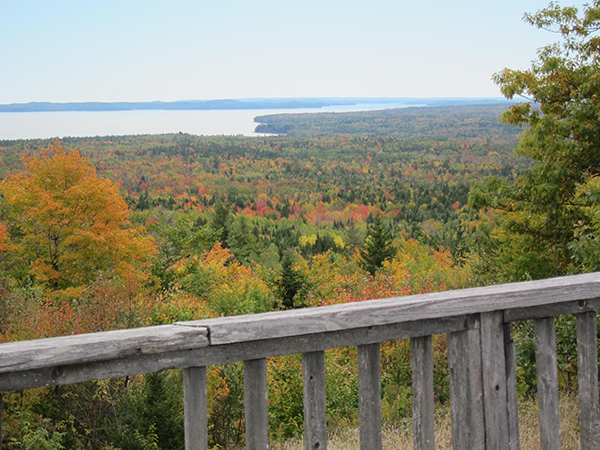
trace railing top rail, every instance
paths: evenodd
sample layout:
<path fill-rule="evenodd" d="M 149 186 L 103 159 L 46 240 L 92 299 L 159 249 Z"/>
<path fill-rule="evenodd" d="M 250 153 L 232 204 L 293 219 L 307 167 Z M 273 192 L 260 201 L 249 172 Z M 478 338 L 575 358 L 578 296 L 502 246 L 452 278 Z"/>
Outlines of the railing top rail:
<path fill-rule="evenodd" d="M 40 369 L 46 367 L 73 364 L 80 364 L 115 359 L 127 358 L 139 355 L 157 355 L 163 353 L 200 348 L 209 346 L 208 329 L 200 327 L 184 327 L 172 325 L 163 325 L 143 328 L 111 331 L 7 343 L 0 345 L 0 373 Z"/>
<path fill-rule="evenodd" d="M 259 340 L 305 335 L 309 334 L 404 323 L 421 320 L 453 317 L 502 310 L 513 310 L 574 301 L 588 300 L 600 298 L 600 273 L 591 273 L 550 279 L 506 284 L 393 298 L 373 300 L 294 310 L 280 311 L 254 315 L 235 316 L 220 318 L 176 323 L 180 325 L 205 327 L 209 329 L 210 345 L 220 345 Z"/>
<path fill-rule="evenodd" d="M 59 384 L 151 372 L 158 370 L 249 359 L 382 341 L 476 327 L 468 317 L 484 312 L 503 311 L 505 321 L 554 315 L 600 308 L 600 273 L 596 273 L 543 280 L 360 302 L 288 311 L 185 322 L 170 325 L 0 344 L 0 391 L 20 389 L 51 384 Z"/>

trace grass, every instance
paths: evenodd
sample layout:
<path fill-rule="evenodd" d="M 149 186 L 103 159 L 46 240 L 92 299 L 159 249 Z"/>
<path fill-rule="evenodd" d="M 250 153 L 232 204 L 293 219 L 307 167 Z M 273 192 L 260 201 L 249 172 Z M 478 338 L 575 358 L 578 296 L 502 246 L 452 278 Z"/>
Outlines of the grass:
<path fill-rule="evenodd" d="M 561 444 L 563 450 L 574 450 L 580 448 L 579 438 L 578 403 L 576 396 L 567 394 L 561 397 L 559 406 L 561 421 Z M 521 450 L 538 450 L 540 446 L 537 400 L 528 399 L 520 402 L 519 407 L 519 430 Z M 411 422 L 409 419 L 394 426 L 385 426 L 383 433 L 383 449 L 406 450 L 413 450 Z M 436 410 L 435 445 L 437 450 L 451 450 L 451 428 L 449 408 L 445 407 Z M 359 434 L 357 429 L 340 429 L 330 432 L 327 446 L 328 450 L 352 450 L 359 449 Z M 296 439 L 283 442 L 276 442 L 271 445 L 272 450 L 304 450 L 302 439 Z"/>

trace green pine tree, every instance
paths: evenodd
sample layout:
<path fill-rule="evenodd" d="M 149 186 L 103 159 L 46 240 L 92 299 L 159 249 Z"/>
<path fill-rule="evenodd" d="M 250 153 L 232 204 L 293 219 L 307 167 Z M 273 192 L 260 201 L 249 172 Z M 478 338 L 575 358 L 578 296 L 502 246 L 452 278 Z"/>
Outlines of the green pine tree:
<path fill-rule="evenodd" d="M 382 267 L 384 262 L 391 259 L 397 254 L 398 250 L 393 241 L 393 234 L 385 225 L 381 215 L 377 215 L 369 230 L 368 235 L 363 246 L 358 253 L 358 262 L 360 267 L 374 276 L 377 270 Z"/>
<path fill-rule="evenodd" d="M 214 205 L 214 216 L 212 224 L 212 228 L 215 230 L 216 234 L 217 241 L 221 242 L 222 248 L 228 248 L 229 246 L 228 240 L 229 238 L 231 223 L 230 209 L 230 205 L 219 201 Z"/>
<path fill-rule="evenodd" d="M 232 223 L 227 242 L 231 251 L 239 262 L 245 265 L 250 264 L 253 259 L 256 259 L 259 252 L 256 236 L 252 232 L 247 217 L 244 215 L 238 215 L 238 218 Z"/>
<path fill-rule="evenodd" d="M 294 267 L 295 263 L 295 258 L 292 251 L 286 251 L 283 255 L 281 263 L 283 268 L 277 281 L 277 288 L 279 296 L 282 302 L 283 309 L 289 309 L 300 306 L 296 298 L 304 286 L 304 278 L 301 272 Z"/>

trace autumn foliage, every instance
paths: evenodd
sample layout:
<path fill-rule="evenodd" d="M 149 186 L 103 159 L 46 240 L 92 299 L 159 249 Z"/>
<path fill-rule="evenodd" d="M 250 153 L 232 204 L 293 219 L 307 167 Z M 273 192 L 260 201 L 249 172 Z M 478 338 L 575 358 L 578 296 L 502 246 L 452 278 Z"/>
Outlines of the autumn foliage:
<path fill-rule="evenodd" d="M 336 139 L 291 143 L 309 147 L 291 150 L 284 158 L 272 157 L 271 151 L 283 152 L 287 141 L 274 137 L 278 143 L 206 138 L 184 147 L 178 144 L 153 159 L 143 154 L 150 144 L 124 140 L 127 151 L 101 148 L 94 159 L 87 143 L 80 151 L 54 140 L 38 154 L 23 157 L 24 171 L 7 175 L 0 183 L 0 308 L 0 342 L 163 324 L 226 315 L 258 313 L 275 309 L 320 306 L 468 286 L 472 281 L 472 265 L 458 266 L 452 252 L 444 248 L 434 249 L 412 238 L 407 218 L 420 216 L 425 232 L 439 236 L 441 213 L 457 219 L 466 213 L 462 207 L 450 207 L 455 181 L 428 172 L 444 172 L 443 165 L 403 161 L 395 167 L 376 161 L 371 147 L 378 142 Z M 101 448 L 103 442 L 121 448 L 170 448 L 159 424 L 165 418 L 180 420 L 180 394 L 173 394 L 167 410 L 156 412 L 167 390 L 181 389 L 179 375 L 156 375 L 66 388 L 60 395 L 45 390 L 30 394 L 25 405 L 5 395 L 7 435 L 26 447 L 42 429 L 47 449 L 59 444 L 71 448 Z M 209 372 L 211 445 L 224 448 L 243 443 L 242 370 L 239 365 L 213 367 Z M 281 438 L 298 435 L 302 430 L 301 373 L 297 355 L 269 360 L 271 432 Z M 327 354 L 330 422 L 338 426 L 353 425 L 356 419 L 356 351 L 344 348 Z M 406 375 L 409 345 L 399 342 L 382 345 L 388 369 L 401 371 L 385 381 L 385 419 L 404 417 L 410 409 L 410 381 Z M 362 270 L 358 253 L 375 218 L 389 227 L 388 243 L 399 249 L 371 270 Z M 314 147 L 338 151 L 343 160 L 314 162 Z M 402 172 L 407 184 L 398 185 L 394 179 Z M 440 383 L 439 398 L 443 398 L 445 386 Z M 281 288 L 289 285 L 291 273 L 293 290 Z M 38 419 L 39 428 L 28 425 Z M 199 157 L 214 152 L 209 160 Z M 126 437 L 122 429 L 134 430 Z M 102 420 L 106 427 L 93 425 Z"/>
<path fill-rule="evenodd" d="M 463 258 L 477 219 L 466 207 L 469 181 L 490 174 L 512 173 L 518 163 L 507 156 L 511 139 L 405 141 L 394 138 L 286 138 L 205 137 L 176 135 L 91 138 L 7 146 L 0 157 L 0 342 L 163 324 L 228 315 L 259 313 L 276 309 L 322 306 L 471 286 L 477 282 L 473 258 Z M 16 448 L 25 448 L 34 440 L 46 448 L 177 448 L 163 424 L 181 422 L 181 376 L 176 372 L 116 380 L 30 392 L 25 402 L 12 395 L 4 396 L 6 432 Z M 242 366 L 237 364 L 209 368 L 210 446 L 229 449 L 244 442 Z M 271 433 L 276 437 L 296 436 L 302 432 L 301 377 L 299 356 L 285 356 L 268 361 Z M 327 353 L 329 423 L 335 426 L 356 426 L 356 349 L 341 349 Z M 390 423 L 405 418 L 411 407 L 409 344 L 402 342 L 382 343 L 384 419 Z M 386 244 L 395 250 L 366 270 L 359 255 L 377 220 L 386 233 Z M 436 368 L 444 375 L 444 341 L 436 340 Z M 446 397 L 447 387 L 441 375 L 435 392 L 441 403 Z"/>
<path fill-rule="evenodd" d="M 498 227 L 500 195 L 532 162 L 513 157 L 517 129 L 496 121 L 496 107 L 408 109 L 400 111 L 268 118 L 270 128 L 285 127 L 290 135 L 265 137 L 166 135 L 69 139 L 64 142 L 0 142 L 0 342 L 154 325 L 219 316 L 258 313 L 275 309 L 313 307 L 470 287 L 499 281 L 490 260 L 502 263 L 503 252 L 511 257 L 528 249 L 515 227 Z M 11 448 L 80 449 L 181 449 L 183 407 L 181 373 L 171 372 L 4 395 L 4 438 Z M 547 187 L 567 186 L 573 200 L 562 205 L 565 212 L 584 207 L 590 220 L 554 228 L 578 238 L 576 242 L 551 240 L 578 257 L 583 268 L 600 266 L 598 255 L 599 206 L 598 159 L 585 156 L 572 172 L 567 184 L 529 178 L 534 189 L 516 189 L 518 195 L 535 193 L 544 201 L 530 202 L 560 212 Z M 243 368 L 240 363 L 208 367 L 210 448 L 237 448 L 244 443 Z M 303 425 L 301 356 L 290 355 L 268 359 L 270 432 L 277 439 L 301 435 Z M 381 343 L 383 420 L 401 431 L 412 408 L 410 344 L 406 340 Z M 326 351 L 328 425 L 357 428 L 358 395 L 355 347 Z M 447 405 L 449 394 L 446 338 L 434 336 L 434 379 L 436 404 Z M 514 260 L 525 267 L 527 276 L 537 276 L 541 253 L 535 249 Z M 480 179 L 487 179 L 485 209 L 473 209 L 478 192 L 469 189 Z M 526 352 L 520 357 L 519 386 L 531 386 Z M 537 226 L 530 218 L 545 219 L 545 214 L 530 215 L 528 208 L 518 210 L 517 225 Z M 543 126 L 522 142 L 534 149 L 536 140 L 551 142 Z M 511 75 L 499 83 L 514 94 L 521 75 Z M 527 114 L 512 123 L 538 122 L 537 110 L 526 109 Z M 598 139 L 581 142 L 583 156 L 597 148 Z M 585 132 L 597 137 L 597 107 Z M 528 330 L 524 325 L 516 332 L 526 351 Z M 559 353 L 559 371 L 576 363 L 562 364 L 573 351 Z M 568 132 L 558 137 L 570 147 L 577 134 Z M 574 327 L 557 323 L 568 341 Z M 542 107 L 547 123 L 554 116 Z"/>
<path fill-rule="evenodd" d="M 78 151 L 66 152 L 60 142 L 55 141 L 37 157 L 23 159 L 28 171 L 7 177 L 0 184 L 0 194 L 4 197 L 3 218 L 18 255 L 13 264 L 23 267 L 26 273 L 50 290 L 70 292 L 71 296 L 78 293 L 97 278 L 100 273 L 109 273 L 122 276 L 140 269 L 154 251 L 152 239 L 143 235 L 143 228 L 131 226 L 128 207 L 119 192 L 119 186 L 110 180 L 98 177 L 88 158 L 82 157 Z M 6 228 L 0 230 L 0 245 L 4 245 L 1 239 Z"/>

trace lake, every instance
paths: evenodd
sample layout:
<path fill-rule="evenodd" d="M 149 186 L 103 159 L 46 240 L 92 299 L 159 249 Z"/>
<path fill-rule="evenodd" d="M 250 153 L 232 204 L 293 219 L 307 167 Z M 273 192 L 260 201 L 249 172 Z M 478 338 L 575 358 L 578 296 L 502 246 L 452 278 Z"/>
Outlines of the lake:
<path fill-rule="evenodd" d="M 155 134 L 183 132 L 198 135 L 235 135 L 256 136 L 257 134 L 253 132 L 256 124 L 253 120 L 256 116 L 284 113 L 296 113 L 343 112 L 373 110 L 424 105 L 390 104 L 374 104 L 347 105 L 308 109 L 214 110 L 181 111 L 145 110 L 106 112 L 46 112 L 0 113 L 0 139 L 20 139 L 77 137 L 119 135 Z"/>

